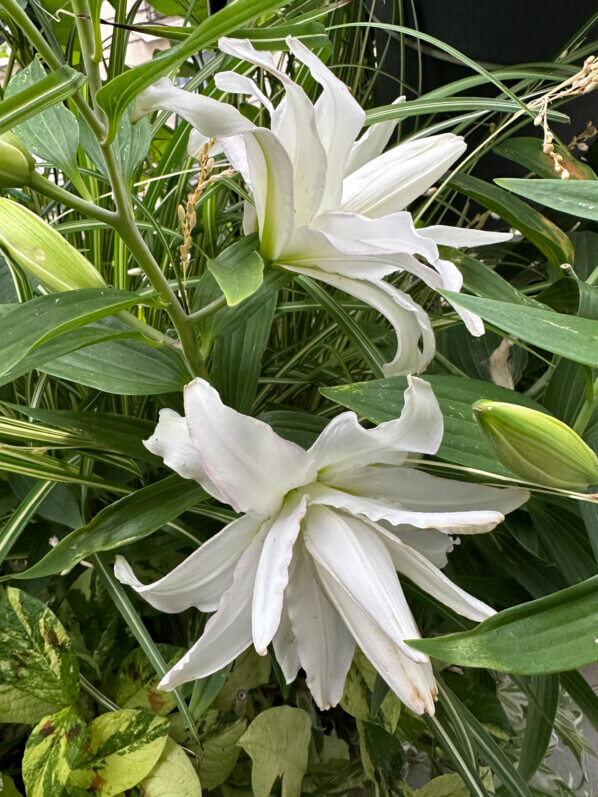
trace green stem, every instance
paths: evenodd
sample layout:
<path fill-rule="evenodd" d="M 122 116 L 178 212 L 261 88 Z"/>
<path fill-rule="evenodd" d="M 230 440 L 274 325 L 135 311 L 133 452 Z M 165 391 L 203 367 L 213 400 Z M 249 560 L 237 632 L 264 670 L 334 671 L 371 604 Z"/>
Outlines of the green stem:
<path fill-rule="evenodd" d="M 20 28 L 25 37 L 35 48 L 43 59 L 51 69 L 55 70 L 64 65 L 64 60 L 56 54 L 26 13 L 20 6 L 16 0 L 0 0 L 0 5 Z M 88 124 L 98 139 L 102 140 L 105 135 L 105 127 L 79 92 L 73 96 L 73 101 Z"/>
<path fill-rule="evenodd" d="M 103 208 L 88 200 L 78 197 L 62 188 L 55 183 L 36 172 L 30 179 L 29 184 L 33 189 L 56 201 L 85 215 L 112 226 L 114 225 L 116 218 L 116 213 Z"/>
<path fill-rule="evenodd" d="M 94 60 L 96 47 L 94 30 L 91 21 L 91 15 L 88 3 L 84 0 L 70 0 L 75 14 L 75 22 L 79 38 L 81 52 L 82 54 L 88 81 L 91 98 L 94 109 L 99 118 L 103 118 L 103 113 L 96 104 L 95 98 L 102 85 L 98 63 Z"/>
<path fill-rule="evenodd" d="M 206 377 L 207 373 L 200 350 L 193 322 L 187 316 L 169 283 L 138 229 L 128 191 L 110 143 L 101 145 L 112 187 L 117 213 L 116 219 L 112 224 L 139 264 L 155 289 L 159 299 L 170 317 L 177 332 L 188 367 L 193 375 Z"/>

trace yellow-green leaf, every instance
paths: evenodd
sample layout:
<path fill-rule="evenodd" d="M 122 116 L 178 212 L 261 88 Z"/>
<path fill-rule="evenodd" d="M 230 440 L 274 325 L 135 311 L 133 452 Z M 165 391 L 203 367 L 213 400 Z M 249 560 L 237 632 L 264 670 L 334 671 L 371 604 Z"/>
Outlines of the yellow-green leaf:
<path fill-rule="evenodd" d="M 252 774 L 252 786 L 255 797 L 268 797 L 277 778 L 282 778 L 282 797 L 299 797 L 304 776 L 307 769 L 309 744 L 311 737 L 311 722 L 309 714 L 300 709 L 287 706 L 279 706 L 260 713 L 239 741 L 239 745 L 246 751 L 253 761 Z"/>
<path fill-rule="evenodd" d="M 151 772 L 138 786 L 143 797 L 201 797 L 202 791 L 200 780 L 191 762 L 182 748 L 172 740 L 168 738 L 162 755 Z"/>
<path fill-rule="evenodd" d="M 66 787 L 86 737 L 84 721 L 75 708 L 69 707 L 57 713 L 43 718 L 33 730 L 28 740 L 23 757 L 22 774 L 25 785 L 27 797 L 62 797 L 67 794 Z"/>
<path fill-rule="evenodd" d="M 82 759 L 70 775 L 69 786 L 85 789 L 97 797 L 113 797 L 134 786 L 150 774 L 164 750 L 170 724 L 164 719 L 142 710 L 124 709 L 99 716 L 89 725 L 88 736 Z"/>
<path fill-rule="evenodd" d="M 75 702 L 79 692 L 79 671 L 77 659 L 65 630 L 54 614 L 43 603 L 24 592 L 14 588 L 8 588 L 0 599 L 0 680 L 2 684 L 0 691 L 0 717 L 2 721 L 34 723 L 43 716 Z"/>

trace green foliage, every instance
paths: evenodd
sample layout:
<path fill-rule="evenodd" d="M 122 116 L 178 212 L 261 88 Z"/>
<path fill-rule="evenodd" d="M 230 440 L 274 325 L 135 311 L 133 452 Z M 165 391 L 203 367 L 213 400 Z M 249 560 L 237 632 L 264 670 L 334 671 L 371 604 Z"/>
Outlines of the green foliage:
<path fill-rule="evenodd" d="M 268 797 L 277 778 L 281 778 L 283 797 L 300 797 L 302 779 L 307 769 L 311 722 L 308 714 L 302 710 L 286 706 L 280 706 L 263 712 L 254 720 L 238 742 L 252 759 L 252 789 L 255 797 Z"/>
<path fill-rule="evenodd" d="M 598 607 L 597 597 L 598 577 L 594 576 L 582 583 L 540 599 L 505 610 L 485 621 L 472 630 L 433 639 L 409 641 L 412 646 L 442 660 L 466 666 L 485 667 L 512 673 L 534 675 L 563 671 L 582 667 L 596 661 L 596 639 L 591 629 L 595 627 Z"/>
<path fill-rule="evenodd" d="M 76 701 L 79 689 L 78 675 L 79 671 L 77 658 L 65 630 L 52 612 L 39 601 L 26 593 L 9 586 L 0 597 L 0 675 L 1 679 L 0 694 L 1 717 L 3 721 L 34 723 L 50 710 L 69 706 Z"/>
<path fill-rule="evenodd" d="M 335 289 L 262 260 L 257 235 L 242 234 L 247 185 L 214 148 L 210 184 L 197 191 L 200 168 L 187 154 L 189 123 L 165 111 L 135 121 L 138 94 L 161 78 L 235 105 L 258 125 L 268 127 L 268 113 L 246 95 L 222 94 L 213 77 L 225 69 L 255 80 L 277 105 L 283 95 L 278 81 L 215 50 L 219 36 L 246 38 L 263 54 L 289 53 L 289 34 L 320 55 L 366 111 L 365 126 L 396 119 L 393 141 L 450 131 L 465 137 L 469 153 L 438 178 L 430 194 L 408 206 L 418 227 L 441 225 L 515 231 L 511 240 L 490 246 L 439 250 L 463 274 L 463 290 L 442 296 L 404 271 L 385 277 L 429 313 L 438 351 L 425 373 L 443 412 L 444 438 L 435 456 L 408 455 L 407 465 L 438 475 L 499 486 L 519 484 L 524 475 L 488 444 L 471 412 L 474 401 L 502 402 L 560 419 L 587 453 L 598 447 L 598 144 L 568 124 L 568 94 L 551 101 L 595 47 L 593 23 L 583 27 L 553 61 L 489 69 L 423 31 L 406 28 L 407 5 L 384 3 L 402 24 L 380 23 L 367 2 L 325 3 L 309 0 L 238 0 L 210 17 L 205 1 L 149 0 L 157 14 L 179 16 L 178 25 L 143 20 L 119 1 L 110 38 L 102 42 L 100 0 L 74 0 L 68 14 L 57 1 L 2 0 L 0 18 L 7 75 L 0 110 L 0 185 L 0 580 L 0 685 L 0 795 L 184 797 L 282 794 L 431 797 L 567 795 L 573 781 L 580 797 L 592 793 L 581 771 L 589 746 L 579 729 L 579 712 L 598 729 L 598 699 L 578 668 L 597 661 L 598 508 L 593 494 L 570 493 L 558 484 L 532 486 L 533 498 L 489 535 L 461 535 L 445 571 L 453 581 L 499 611 L 476 627 L 405 578 L 400 581 L 423 637 L 412 643 L 432 656 L 439 693 L 435 717 L 412 715 L 357 649 L 339 706 L 321 713 L 311 698 L 303 671 L 288 685 L 273 652 L 259 657 L 251 647 L 218 672 L 169 692 L 157 689 L 161 677 L 202 634 L 209 617 L 193 608 L 174 616 L 159 612 L 115 580 L 114 556 L 124 554 L 144 584 L 162 578 L 235 516 L 193 481 L 178 478 L 144 447 L 163 407 L 183 413 L 182 389 L 196 375 L 209 379 L 229 406 L 267 422 L 281 435 L 307 448 L 342 407 L 354 411 L 368 426 L 396 418 L 403 410 L 406 377 L 380 378 L 396 339 L 379 312 Z M 418 58 L 434 59 L 438 53 L 462 65 L 463 78 L 422 94 Z M 494 180 L 480 180 L 477 163 L 491 151 L 510 161 L 520 178 Z M 544 149 L 543 126 L 520 128 L 545 110 L 545 124 L 560 123 L 552 144 L 570 179 L 555 179 L 554 160 Z M 131 68 L 131 49 L 137 36 L 165 38 L 171 45 Z M 539 455 L 560 470 L 573 449 L 548 430 Z M 313 102 L 322 90 L 291 54 L 280 62 Z M 554 772 L 554 739 L 570 747 L 580 770 Z M 451 302 L 484 318 L 486 334 L 472 337 Z M 305 182 L 317 178 L 310 162 L 303 164 Z"/>

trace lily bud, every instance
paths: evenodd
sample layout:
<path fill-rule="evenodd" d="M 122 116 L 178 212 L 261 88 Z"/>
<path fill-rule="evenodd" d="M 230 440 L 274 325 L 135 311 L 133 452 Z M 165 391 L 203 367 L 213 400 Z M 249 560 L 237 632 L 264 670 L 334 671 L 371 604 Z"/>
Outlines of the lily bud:
<path fill-rule="evenodd" d="M 483 435 L 499 461 L 522 479 L 547 486 L 580 491 L 598 485 L 598 457 L 576 432 L 559 420 L 544 413 L 521 406 L 500 402 L 482 400 L 473 405 L 474 416 Z"/>
<path fill-rule="evenodd" d="M 38 216 L 14 201 L 0 197 L 0 248 L 4 251 L 29 275 L 36 279 L 52 292 L 94 287 L 105 287 L 106 284 L 101 275 L 87 259 L 55 230 Z"/>
<path fill-rule="evenodd" d="M 13 134 L 9 132 L 0 137 L 0 185 L 7 187 L 20 187 L 28 184 L 35 167 L 35 161 L 29 152 Z"/>

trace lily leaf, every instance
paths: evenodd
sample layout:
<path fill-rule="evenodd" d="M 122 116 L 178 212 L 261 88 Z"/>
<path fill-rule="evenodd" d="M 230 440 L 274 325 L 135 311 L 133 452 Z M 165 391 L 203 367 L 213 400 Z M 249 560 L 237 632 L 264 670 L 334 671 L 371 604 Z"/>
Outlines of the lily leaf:
<path fill-rule="evenodd" d="M 596 629 L 598 625 L 598 575 L 576 585 L 536 600 L 504 610 L 484 621 L 472 630 L 429 639 L 409 640 L 411 646 L 434 657 L 460 666 L 481 667 L 522 675 L 538 675 L 576 669 L 598 661 L 598 644 L 596 640 Z"/>

